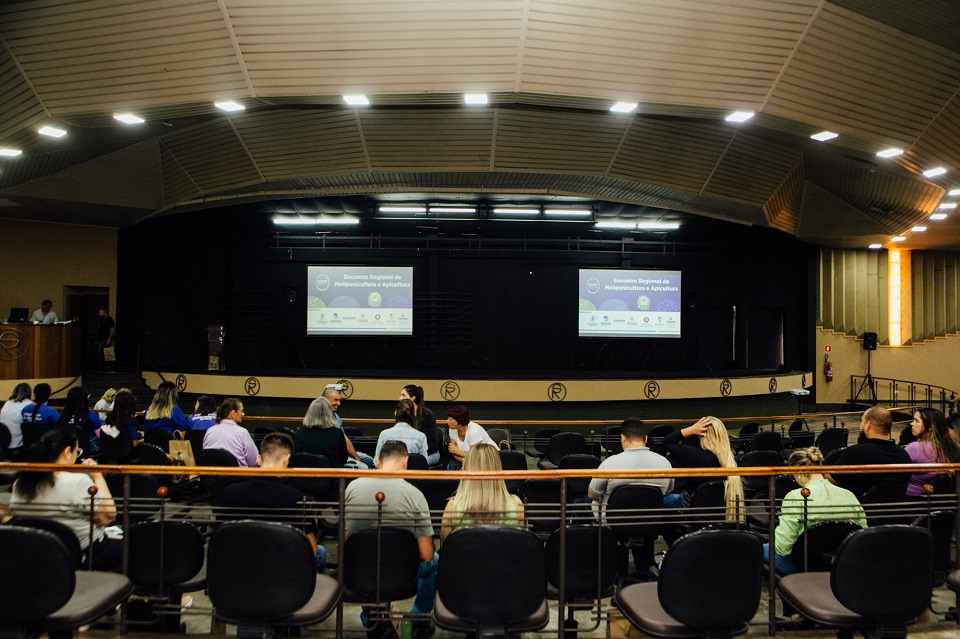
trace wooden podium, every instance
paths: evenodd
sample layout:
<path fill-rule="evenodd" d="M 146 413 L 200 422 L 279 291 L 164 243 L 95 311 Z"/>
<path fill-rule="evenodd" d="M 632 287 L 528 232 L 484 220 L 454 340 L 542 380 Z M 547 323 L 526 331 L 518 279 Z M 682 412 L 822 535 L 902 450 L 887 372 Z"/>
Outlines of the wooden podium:
<path fill-rule="evenodd" d="M 18 380 L 72 377 L 80 374 L 81 370 L 82 337 L 79 325 L 13 325 L 1 324 L 0 329 L 0 380 Z"/>

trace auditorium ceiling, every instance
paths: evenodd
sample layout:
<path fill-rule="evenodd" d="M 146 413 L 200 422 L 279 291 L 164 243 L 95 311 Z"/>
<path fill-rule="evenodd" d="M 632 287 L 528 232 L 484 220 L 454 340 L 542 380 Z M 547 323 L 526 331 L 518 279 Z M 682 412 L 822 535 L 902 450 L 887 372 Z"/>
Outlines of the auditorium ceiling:
<path fill-rule="evenodd" d="M 960 249 L 960 124 L 960 3 L 949 0 L 389 0 L 35 0 L 2 4 L 0 15 L 0 217 L 125 227 L 149 218 L 241 203 L 368 195 L 394 202 L 424 197 L 439 202 L 489 198 L 557 197 L 620 203 L 618 220 L 653 210 L 770 227 L 820 246 L 860 248 L 876 243 L 887 247 Z M 487 104 L 465 105 L 466 94 L 487 94 Z M 743 123 L 725 120 L 736 110 L 755 114 Z M 617 101 L 638 105 L 626 114 L 609 110 Z M 244 110 L 225 113 L 215 102 L 237 102 Z M 349 106 L 343 96 L 366 96 L 369 105 Z M 67 132 L 57 139 L 37 133 L 44 126 Z M 124 125 L 115 116 L 134 115 L 144 122 Z M 838 134 L 825 142 L 810 138 L 821 131 Z M 876 155 L 889 148 L 903 151 L 890 158 Z"/>

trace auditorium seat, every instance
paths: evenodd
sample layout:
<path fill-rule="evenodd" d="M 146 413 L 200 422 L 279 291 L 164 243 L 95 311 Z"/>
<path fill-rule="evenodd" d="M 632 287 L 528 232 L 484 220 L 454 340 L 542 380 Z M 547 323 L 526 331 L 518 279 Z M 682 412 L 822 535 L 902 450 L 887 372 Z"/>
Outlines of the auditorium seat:
<path fill-rule="evenodd" d="M 594 469 L 598 468 L 601 462 L 599 458 L 593 455 L 587 454 L 568 454 L 561 459 L 558 468 L 559 470 L 586 469 Z M 587 495 L 590 481 L 590 477 L 567 478 L 567 501 L 573 501 Z"/>
<path fill-rule="evenodd" d="M 527 522 L 535 533 L 539 535 L 545 540 L 555 530 L 560 527 L 561 493 L 561 481 L 557 479 L 531 479 L 522 483 L 518 490 L 517 494 L 524 503 L 524 515 Z"/>
<path fill-rule="evenodd" d="M 528 470 L 526 458 L 522 452 L 514 450 L 500 450 L 499 453 L 501 465 L 504 471 L 523 471 Z M 525 480 L 520 479 L 510 480 L 505 480 L 508 491 L 515 494 L 518 490 Z"/>
<path fill-rule="evenodd" d="M 537 465 L 540 470 L 556 470 L 559 466 L 560 462 L 565 456 L 573 454 L 584 454 L 586 449 L 586 444 L 584 436 L 578 433 L 568 432 L 563 432 L 555 435 L 550 438 L 545 456 L 541 458 Z"/>
<path fill-rule="evenodd" d="M 561 528 L 554 532 L 547 541 L 545 550 L 547 570 L 547 599 L 559 600 L 560 588 L 561 557 L 564 557 L 565 599 L 568 615 L 563 623 L 565 632 L 575 631 L 579 627 L 574 615 L 576 610 L 589 609 L 596 605 L 598 614 L 601 600 L 613 594 L 618 574 L 618 544 L 613 531 L 608 527 L 593 524 L 567 526 L 565 532 L 565 553 L 561 553 L 560 538 Z"/>
<path fill-rule="evenodd" d="M 774 451 L 780 454 L 783 449 L 783 440 L 781 434 L 773 431 L 760 432 L 753 436 L 752 440 L 749 448 L 750 452 L 763 451 Z"/>
<path fill-rule="evenodd" d="M 489 428 L 485 430 L 489 436 L 497 447 L 503 449 L 505 443 L 507 449 L 512 450 L 513 448 L 512 439 L 509 430 L 505 428 Z"/>
<path fill-rule="evenodd" d="M 117 522 L 122 525 L 125 511 L 129 508 L 129 522 L 133 524 L 153 518 L 159 511 L 159 502 L 158 491 L 161 485 L 154 475 L 140 474 L 121 475 L 117 474 L 105 474 L 105 480 L 117 507 Z M 129 479 L 130 489 L 130 496 L 129 503 L 124 497 L 124 478 Z"/>
<path fill-rule="evenodd" d="M 791 552 L 790 559 L 794 566 L 802 572 L 816 572 L 829 571 L 838 549 L 847 536 L 862 529 L 856 523 L 836 521 L 819 523 L 808 528 L 800 536 L 796 541 Z"/>
<path fill-rule="evenodd" d="M 332 499 L 331 491 L 336 487 L 337 479 L 329 477 L 289 477 L 290 485 L 300 490 L 310 499 L 321 501 Z M 292 453 L 289 462 L 289 468 L 333 468 L 331 463 L 324 455 L 308 453 Z"/>
<path fill-rule="evenodd" d="M 612 529 L 619 543 L 618 556 L 619 576 L 626 577 L 628 573 L 628 551 L 634 552 L 635 563 L 643 557 L 651 561 L 654 555 L 653 546 L 658 536 L 660 523 L 664 519 L 663 496 L 661 489 L 655 486 L 640 484 L 619 485 L 611 492 L 604 509 L 603 522 Z M 636 570 L 644 572 L 648 565 L 638 565 Z"/>
<path fill-rule="evenodd" d="M 385 621 L 390 613 L 390 602 L 414 597 L 417 592 L 420 561 L 418 543 L 415 536 L 408 530 L 390 527 L 374 527 L 355 532 L 346 539 L 341 562 L 344 587 L 344 601 L 350 603 L 360 603 L 371 606 L 370 621 Z"/>
<path fill-rule="evenodd" d="M 116 437 L 112 437 L 101 433 L 100 442 L 101 449 L 100 454 L 101 463 L 111 464 L 122 463 L 131 457 L 134 449 L 133 443 L 127 430 L 119 430 Z"/>
<path fill-rule="evenodd" d="M 648 437 L 648 447 L 653 451 L 662 455 L 663 451 L 662 443 L 664 438 L 675 431 L 674 427 L 670 425 L 663 424 L 652 427 L 649 432 Z"/>
<path fill-rule="evenodd" d="M 779 453 L 771 450 L 750 451 L 737 461 L 738 467 L 775 467 L 782 466 L 782 459 Z M 749 498 L 765 494 L 769 491 L 769 476 L 742 476 L 745 493 L 745 498 Z"/>
<path fill-rule="evenodd" d="M 751 443 L 755 435 L 759 433 L 759 422 L 747 422 L 742 426 L 737 435 L 731 438 L 731 442 L 735 450 L 741 453 L 749 449 Z"/>
<path fill-rule="evenodd" d="M 561 432 L 559 429 L 553 428 L 538 430 L 525 451 L 528 456 L 539 459 L 543 459 L 546 455 L 549 444 L 552 437 Z"/>
<path fill-rule="evenodd" d="M 69 559 L 67 564 L 75 570 L 79 570 L 86 558 L 86 555 L 81 548 L 80 541 L 72 528 L 58 520 L 39 517 L 14 517 L 7 523 L 10 525 L 43 530 L 54 534 L 63 544 Z"/>
<path fill-rule="evenodd" d="M 833 451 L 847 447 L 849 433 L 846 428 L 827 428 L 820 432 L 816 439 L 816 445 L 825 457 Z"/>

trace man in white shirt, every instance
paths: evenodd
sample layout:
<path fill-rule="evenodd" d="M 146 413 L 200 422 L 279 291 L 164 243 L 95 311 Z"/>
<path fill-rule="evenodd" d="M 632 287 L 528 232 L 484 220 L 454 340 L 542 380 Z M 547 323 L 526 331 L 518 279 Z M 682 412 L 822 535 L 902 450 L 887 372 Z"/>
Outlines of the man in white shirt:
<path fill-rule="evenodd" d="M 54 324 L 58 322 L 58 317 L 52 310 L 52 300 L 46 299 L 42 302 L 41 307 L 32 314 L 31 321 L 35 324 Z"/>

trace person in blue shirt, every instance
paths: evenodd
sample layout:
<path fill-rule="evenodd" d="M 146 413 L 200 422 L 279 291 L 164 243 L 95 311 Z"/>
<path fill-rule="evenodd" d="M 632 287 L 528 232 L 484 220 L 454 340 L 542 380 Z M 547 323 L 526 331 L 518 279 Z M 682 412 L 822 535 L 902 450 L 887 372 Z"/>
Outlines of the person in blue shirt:
<path fill-rule="evenodd" d="M 48 430 L 52 430 L 56 426 L 60 416 L 58 411 L 46 404 L 51 394 L 51 388 L 49 384 L 45 383 L 39 383 L 33 388 L 34 400 L 34 405 L 24 407 L 21 414 L 22 418 L 22 423 L 39 423 L 45 426 Z"/>
<path fill-rule="evenodd" d="M 216 424 L 217 414 L 217 406 L 215 398 L 209 395 L 200 395 L 197 400 L 194 413 L 187 417 L 187 430 L 206 430 Z"/>
<path fill-rule="evenodd" d="M 187 430 L 186 418 L 182 410 L 178 405 L 179 399 L 176 387 L 172 382 L 165 381 L 158 386 L 152 401 L 145 415 L 144 430 L 157 429 L 173 432 L 179 430 L 183 431 Z"/>
<path fill-rule="evenodd" d="M 86 439 L 81 439 L 82 448 L 89 452 L 88 457 L 97 455 L 100 451 L 99 435 L 102 425 L 99 415 L 94 411 L 90 410 L 88 393 L 83 387 L 77 386 L 69 389 L 63 410 L 56 425 L 62 427 L 73 427 L 83 430 L 86 434 Z"/>
<path fill-rule="evenodd" d="M 139 431 L 136 416 L 135 399 L 132 393 L 126 390 L 121 390 L 116 395 L 113 406 L 104 423 L 119 430 L 125 430 L 129 435 L 134 446 L 138 445 L 142 442 L 143 434 Z M 101 437 L 107 436 L 101 433 Z"/>

